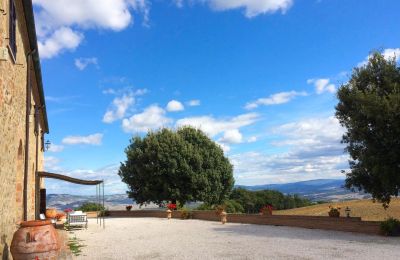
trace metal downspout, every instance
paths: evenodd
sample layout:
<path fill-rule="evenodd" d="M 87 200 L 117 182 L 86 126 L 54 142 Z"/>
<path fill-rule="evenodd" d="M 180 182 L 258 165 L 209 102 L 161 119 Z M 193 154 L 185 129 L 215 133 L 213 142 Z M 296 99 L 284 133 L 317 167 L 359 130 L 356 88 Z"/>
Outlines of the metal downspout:
<path fill-rule="evenodd" d="M 30 128 L 30 124 L 29 120 L 31 111 L 31 95 L 32 91 L 31 80 L 31 68 L 32 54 L 37 50 L 31 50 L 27 55 L 27 82 L 26 91 L 27 89 L 26 98 L 26 124 L 25 129 L 26 133 L 25 140 L 25 151 L 24 174 L 24 182 L 23 199 L 24 215 L 23 213 L 24 221 L 27 221 L 28 216 L 27 218 L 28 206 L 27 204 L 28 200 L 28 182 L 29 160 L 29 140 L 30 132 L 29 134 Z"/>

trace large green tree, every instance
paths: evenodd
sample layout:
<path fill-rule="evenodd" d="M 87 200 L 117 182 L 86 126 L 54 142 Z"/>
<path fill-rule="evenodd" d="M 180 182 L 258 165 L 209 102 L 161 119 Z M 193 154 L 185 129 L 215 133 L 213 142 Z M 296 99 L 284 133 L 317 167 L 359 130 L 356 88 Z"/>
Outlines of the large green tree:
<path fill-rule="evenodd" d="M 336 108 L 336 116 L 340 122 L 347 130 L 343 137 L 342 142 L 347 144 L 347 150 L 351 156 L 350 165 L 350 171 L 346 173 L 346 187 L 361 190 L 371 194 L 373 198 L 383 203 L 386 208 L 390 202 L 391 196 L 398 196 L 400 189 L 400 69 L 397 65 L 395 59 L 385 59 L 379 52 L 371 53 L 368 64 L 354 69 L 350 80 L 345 84 L 341 86 L 337 93 L 339 102 Z"/>
<path fill-rule="evenodd" d="M 128 195 L 140 204 L 154 202 L 159 204 L 165 201 L 178 201 L 183 204 L 189 201 L 203 201 L 210 204 L 217 204 L 227 199 L 233 187 L 234 182 L 232 165 L 225 156 L 221 148 L 200 130 L 189 127 L 184 127 L 175 131 L 165 128 L 155 132 L 150 132 L 144 137 L 135 137 L 131 139 L 130 144 L 125 150 L 127 158 L 125 162 L 121 164 L 118 174 L 129 187 Z"/>

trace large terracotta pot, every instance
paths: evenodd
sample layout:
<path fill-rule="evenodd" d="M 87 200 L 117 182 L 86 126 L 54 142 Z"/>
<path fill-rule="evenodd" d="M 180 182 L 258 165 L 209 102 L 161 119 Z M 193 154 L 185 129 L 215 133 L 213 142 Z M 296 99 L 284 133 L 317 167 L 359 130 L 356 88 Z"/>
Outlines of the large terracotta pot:
<path fill-rule="evenodd" d="M 57 259 L 60 247 L 58 237 L 55 229 L 51 223 L 51 221 L 45 220 L 46 221 L 36 220 L 34 221 L 30 221 L 22 222 L 19 229 L 15 232 L 12 240 L 11 247 L 11 252 L 14 260 L 49 259 Z"/>
<path fill-rule="evenodd" d="M 54 208 L 50 208 L 46 209 L 46 210 L 45 214 L 47 218 L 52 218 L 52 219 L 56 218 L 57 212 L 58 211 Z"/>

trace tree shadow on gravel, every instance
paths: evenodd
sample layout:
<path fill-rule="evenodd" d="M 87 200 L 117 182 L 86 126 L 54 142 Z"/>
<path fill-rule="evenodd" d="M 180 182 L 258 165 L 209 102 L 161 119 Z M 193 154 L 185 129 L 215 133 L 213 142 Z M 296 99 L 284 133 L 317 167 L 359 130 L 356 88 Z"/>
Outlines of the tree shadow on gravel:
<path fill-rule="evenodd" d="M 223 226 L 213 228 L 214 231 L 222 233 L 231 234 L 242 236 L 246 236 L 272 238 L 283 238 L 314 241 L 329 240 L 336 240 L 360 243 L 369 243 L 391 245 L 399 246 L 400 238 L 387 237 L 375 235 L 360 234 L 356 233 L 335 231 L 324 230 L 282 226 L 263 225 L 241 224 L 228 225 L 228 224 Z"/>

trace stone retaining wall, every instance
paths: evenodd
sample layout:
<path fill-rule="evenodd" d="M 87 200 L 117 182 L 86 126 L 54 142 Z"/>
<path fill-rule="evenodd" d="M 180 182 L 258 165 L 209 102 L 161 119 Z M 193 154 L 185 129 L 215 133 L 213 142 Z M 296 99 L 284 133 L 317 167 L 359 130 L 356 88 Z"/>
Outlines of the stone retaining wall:
<path fill-rule="evenodd" d="M 380 234 L 380 222 L 370 221 L 361 221 L 361 218 L 336 218 L 320 216 L 290 216 L 280 215 L 264 216 L 256 214 L 228 214 L 227 218 L 229 222 L 233 223 L 254 224 L 265 225 L 286 226 L 316 229 L 340 231 L 360 233 L 376 235 Z M 134 211 L 109 211 L 109 217 L 149 217 L 166 218 L 166 212 L 157 210 L 138 210 Z M 215 211 L 192 211 L 193 215 L 193 219 L 197 219 L 211 221 L 220 221 L 220 217 L 216 215 Z M 180 218 L 180 211 L 174 211 L 172 215 L 173 218 Z"/>

